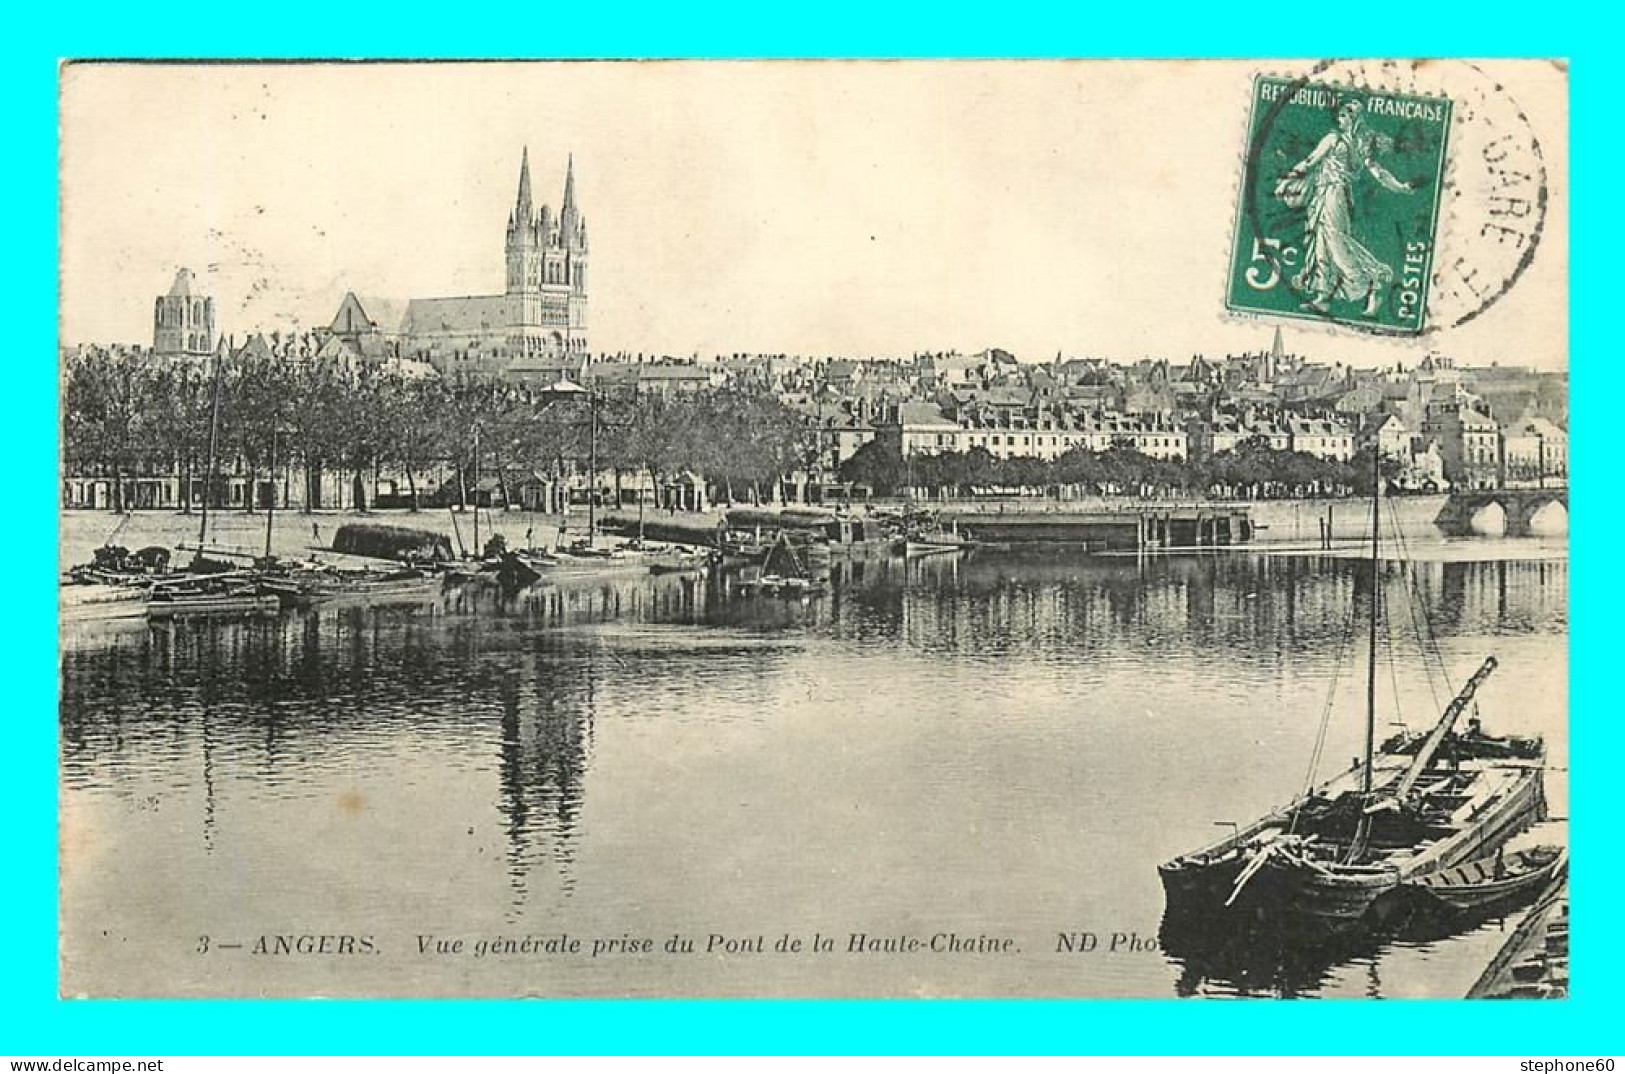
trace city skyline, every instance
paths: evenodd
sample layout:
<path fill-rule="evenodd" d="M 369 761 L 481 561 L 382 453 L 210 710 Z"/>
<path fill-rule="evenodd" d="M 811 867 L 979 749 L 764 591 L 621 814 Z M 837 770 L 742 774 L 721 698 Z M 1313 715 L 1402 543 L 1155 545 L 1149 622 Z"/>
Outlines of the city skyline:
<path fill-rule="evenodd" d="M 1030 362 L 1083 354 L 1125 360 L 1264 350 L 1275 322 L 1223 317 L 1221 287 L 1235 195 L 1237 131 L 1204 121 L 1179 102 L 1229 94 L 1244 111 L 1250 66 L 1217 62 L 1164 66 L 1171 78 L 1136 78 L 1133 63 L 856 63 L 357 65 L 74 65 L 63 72 L 61 336 L 65 344 L 150 342 L 151 303 L 182 266 L 219 302 L 219 331 L 235 336 L 325 326 L 347 290 L 386 303 L 381 327 L 418 294 L 483 294 L 501 289 L 501 235 L 523 146 L 538 166 L 538 201 L 556 202 L 563 161 L 572 153 L 594 246 L 592 351 L 708 355 L 742 352 L 862 357 L 1001 347 Z M 1358 366 L 1409 364 L 1429 354 L 1551 370 L 1566 369 L 1567 145 L 1546 145 L 1551 194 L 1540 255 L 1500 304 L 1499 316 L 1411 341 L 1377 340 L 1290 325 L 1291 350 Z M 1138 133 L 1167 139 L 1168 164 L 1144 175 L 1118 174 L 1095 147 Z M 1496 71 L 1532 110 L 1552 103 L 1549 66 L 1514 63 Z"/>

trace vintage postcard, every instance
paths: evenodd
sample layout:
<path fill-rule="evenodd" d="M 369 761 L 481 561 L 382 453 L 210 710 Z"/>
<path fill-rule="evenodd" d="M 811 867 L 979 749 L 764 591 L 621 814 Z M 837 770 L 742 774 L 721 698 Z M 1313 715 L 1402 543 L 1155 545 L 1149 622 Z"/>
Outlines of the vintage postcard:
<path fill-rule="evenodd" d="M 60 991 L 67 997 L 1552 997 L 1568 995 L 1568 73 L 1556 60 L 64 63 L 60 72 Z"/>

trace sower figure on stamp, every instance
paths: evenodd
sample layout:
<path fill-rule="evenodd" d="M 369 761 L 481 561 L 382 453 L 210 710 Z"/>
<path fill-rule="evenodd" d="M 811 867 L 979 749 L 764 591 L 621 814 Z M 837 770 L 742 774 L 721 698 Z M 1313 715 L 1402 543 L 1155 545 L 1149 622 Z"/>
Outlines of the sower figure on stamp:
<path fill-rule="evenodd" d="M 1352 215 L 1352 187 L 1358 171 L 1364 170 L 1389 192 L 1413 194 L 1417 186 L 1398 180 L 1375 159 L 1393 148 L 1391 138 L 1367 128 L 1363 120 L 1363 104 L 1349 100 L 1336 110 L 1337 129 L 1325 135 L 1311 154 L 1282 177 L 1274 191 L 1290 208 L 1307 208 L 1305 224 L 1306 240 L 1303 270 L 1291 281 L 1295 289 L 1308 295 L 1304 307 L 1327 313 L 1331 299 L 1365 301 L 1364 316 L 1374 317 L 1380 308 L 1384 290 L 1393 280 L 1393 270 L 1375 257 L 1355 236 Z"/>

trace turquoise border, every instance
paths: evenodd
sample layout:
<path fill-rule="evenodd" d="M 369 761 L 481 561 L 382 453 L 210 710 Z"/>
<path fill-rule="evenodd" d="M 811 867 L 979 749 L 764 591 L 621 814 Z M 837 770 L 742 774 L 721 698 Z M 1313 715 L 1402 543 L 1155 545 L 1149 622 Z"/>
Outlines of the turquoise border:
<path fill-rule="evenodd" d="M 17 405 L 7 415 L 14 525 L 5 532 L 15 565 L 3 635 L 14 703 L 0 720 L 0 761 L 10 802 L 0 894 L 0 1052 L 19 1054 L 674 1052 L 1339 1052 L 1539 1054 L 1618 1050 L 1620 841 L 1606 760 L 1623 757 L 1605 630 L 1617 588 L 1603 553 L 1625 510 L 1598 492 L 1611 462 L 1624 461 L 1610 438 L 1606 371 L 1619 346 L 1602 313 L 1620 277 L 1619 177 L 1618 82 L 1606 78 L 1621 40 L 1607 17 L 1583 23 L 1564 3 L 1350 4 L 1311 13 L 1304 5 L 1130 5 L 1063 12 L 1027 3 L 877 9 L 847 3 L 721 7 L 584 5 L 538 9 L 492 4 L 61 5 L 8 12 L 2 67 L 10 143 L 3 172 L 9 210 L 7 288 L 19 316 L 7 373 Z M 105 1002 L 55 1001 L 55 589 L 47 564 L 55 561 L 55 64 L 57 56 L 505 56 L 536 50 L 556 56 L 1556 55 L 1570 57 L 1573 131 L 1572 348 L 1574 513 L 1572 578 L 1574 813 L 1574 998 L 1565 1003 L 993 1002 Z"/>

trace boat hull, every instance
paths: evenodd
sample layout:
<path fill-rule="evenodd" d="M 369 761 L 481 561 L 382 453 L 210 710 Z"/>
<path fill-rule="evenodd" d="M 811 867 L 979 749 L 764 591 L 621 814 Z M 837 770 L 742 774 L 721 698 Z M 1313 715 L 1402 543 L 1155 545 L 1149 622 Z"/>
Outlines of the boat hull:
<path fill-rule="evenodd" d="M 1379 899 L 1399 886 L 1400 874 L 1396 868 L 1357 873 L 1335 868 L 1329 875 L 1310 868 L 1297 866 L 1266 867 L 1267 883 L 1291 891 L 1292 897 L 1287 907 L 1293 914 L 1327 923 L 1353 922 L 1363 918 Z"/>
<path fill-rule="evenodd" d="M 1500 858 L 1483 858 L 1445 869 L 1425 877 L 1407 886 L 1407 891 L 1423 904 L 1432 908 L 1458 913 L 1470 913 L 1508 904 L 1530 896 L 1547 885 L 1567 867 L 1567 854 L 1555 848 L 1544 848 L 1545 854 L 1525 852 Z"/>
<path fill-rule="evenodd" d="M 167 600 L 154 599 L 147 604 L 148 619 L 164 619 L 184 616 L 276 613 L 283 605 L 277 596 L 231 596 L 227 597 L 202 597 Z"/>
<path fill-rule="evenodd" d="M 145 617 L 147 607 L 148 595 L 145 590 L 123 585 L 81 585 L 64 588 L 59 604 L 59 614 L 61 623 L 99 622 Z"/>
<path fill-rule="evenodd" d="M 1237 907 L 1254 908 L 1280 901 L 1284 892 L 1256 874 L 1237 890 L 1241 875 L 1249 860 L 1248 849 L 1286 829 L 1286 817 L 1279 815 L 1270 815 L 1212 845 L 1164 863 L 1158 869 L 1170 914 L 1208 916 Z"/>
<path fill-rule="evenodd" d="M 1227 860 L 1203 865 L 1176 864 L 1170 863 L 1159 867 L 1159 876 L 1162 882 L 1168 907 L 1171 912 L 1188 913 L 1205 913 L 1222 909 L 1234 890 L 1243 865 L 1240 855 Z"/>
<path fill-rule="evenodd" d="M 908 540 L 905 546 L 905 556 L 912 559 L 932 556 L 961 554 L 969 550 L 970 545 L 966 543 L 935 542 L 926 540 Z"/>

